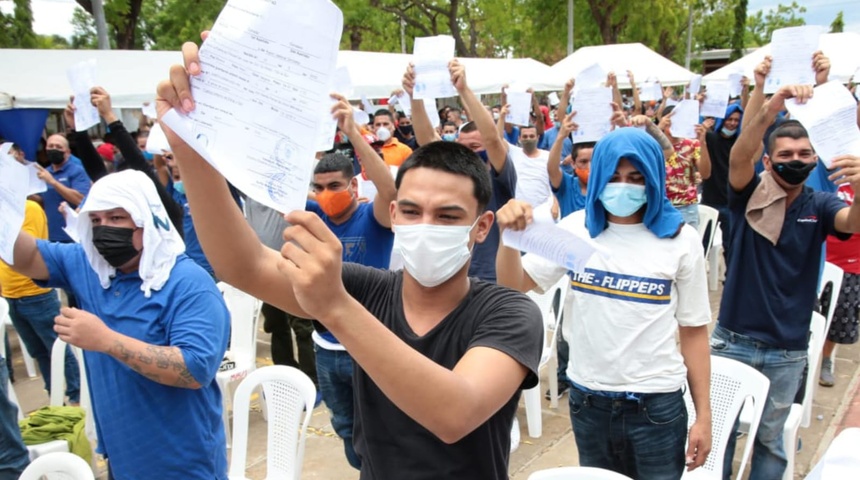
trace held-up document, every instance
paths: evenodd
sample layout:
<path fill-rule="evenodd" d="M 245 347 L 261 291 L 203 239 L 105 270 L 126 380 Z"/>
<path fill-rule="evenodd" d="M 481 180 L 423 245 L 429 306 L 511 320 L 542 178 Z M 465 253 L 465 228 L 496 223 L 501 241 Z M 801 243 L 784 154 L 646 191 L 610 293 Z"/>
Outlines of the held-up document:
<path fill-rule="evenodd" d="M 657 82 L 647 81 L 641 85 L 640 90 L 640 101 L 657 101 L 662 99 L 662 90 L 661 85 Z"/>
<path fill-rule="evenodd" d="M 612 128 L 611 124 L 612 110 L 612 90 L 609 86 L 580 90 L 571 104 L 572 111 L 577 112 L 572 121 L 578 125 L 578 129 L 571 133 L 573 144 L 598 141 L 604 136 L 610 132 Z"/>
<path fill-rule="evenodd" d="M 157 119 L 156 101 L 154 99 L 150 101 L 142 104 L 141 110 L 144 115 L 149 118 L 153 119 Z"/>
<path fill-rule="evenodd" d="M 262 204 L 281 212 L 304 209 L 314 161 L 315 143 L 322 125 L 321 110 L 332 105 L 321 100 L 328 95 L 329 81 L 335 70 L 343 22 L 342 12 L 328 0 L 229 0 L 200 50 L 201 74 L 190 79 L 196 107 L 186 118 L 173 110 L 162 120 L 239 189 Z"/>
<path fill-rule="evenodd" d="M 145 146 L 145 151 L 155 155 L 160 155 L 171 150 L 171 148 L 164 132 L 159 123 L 155 123 L 151 128 Z"/>
<path fill-rule="evenodd" d="M 74 115 L 76 131 L 85 131 L 99 123 L 100 119 L 97 108 L 93 106 L 90 100 L 90 90 L 97 85 L 95 80 L 96 74 L 96 60 L 92 59 L 75 64 L 67 70 L 67 76 L 74 95 L 74 101 L 75 111 Z"/>
<path fill-rule="evenodd" d="M 730 89 L 730 98 L 734 98 L 742 96 L 743 91 L 743 86 L 742 81 L 744 76 L 743 73 L 732 73 L 728 75 L 728 81 Z"/>
<path fill-rule="evenodd" d="M 793 99 L 786 100 L 785 105 L 792 118 L 796 119 L 807 129 L 812 146 L 825 166 L 829 169 L 834 158 L 848 154 L 856 155 L 860 154 L 860 128 L 858 128 L 856 115 L 857 105 L 849 91 L 838 81 L 834 80 L 814 88 L 814 96 L 804 104 L 799 104 Z"/>
<path fill-rule="evenodd" d="M 328 92 L 324 94 L 321 113 L 323 119 L 322 124 L 315 148 L 316 152 L 332 150 L 334 143 L 338 122 L 336 118 L 332 115 L 331 111 L 336 101 L 329 95 L 332 93 L 337 93 L 342 95 L 348 99 L 353 95 L 351 78 L 347 67 L 341 66 L 336 69 L 333 76 L 330 79 Z"/>
<path fill-rule="evenodd" d="M 530 124 L 530 118 L 532 98 L 532 94 L 527 92 L 517 91 L 507 91 L 507 100 L 510 108 L 506 116 L 505 122 L 515 125 L 526 126 Z"/>
<path fill-rule="evenodd" d="M 772 65 L 769 73 L 765 81 L 764 90 L 765 94 L 775 93 L 780 87 L 787 85 L 815 85 L 815 73 L 812 62 L 813 55 L 819 48 L 819 40 L 822 30 L 820 26 L 801 26 L 775 30 L 772 35 L 771 46 Z"/>
<path fill-rule="evenodd" d="M 66 205 L 63 214 L 64 219 L 66 224 L 63 230 L 75 243 L 80 243 L 80 238 L 78 232 L 79 213 L 76 210 L 67 204 Z"/>
<path fill-rule="evenodd" d="M 457 92 L 452 83 L 448 65 L 455 55 L 455 42 L 452 36 L 446 35 L 414 38 L 413 61 L 415 76 L 415 85 L 413 91 L 414 98 L 419 99 L 433 98 L 432 99 L 457 96 Z"/>
<path fill-rule="evenodd" d="M 405 115 L 411 117 L 411 102 L 412 100 L 408 93 L 404 91 L 399 95 L 395 97 L 391 97 L 396 99 L 396 104 L 400 106 L 401 109 Z"/>
<path fill-rule="evenodd" d="M 361 97 L 362 109 L 370 115 L 375 114 L 376 108 L 373 104 L 368 98 L 365 94 L 362 94 Z"/>
<path fill-rule="evenodd" d="M 699 92 L 701 88 L 702 79 L 702 75 L 696 74 L 690 78 L 689 88 L 687 92 L 691 98 L 695 99 Z"/>
<path fill-rule="evenodd" d="M 605 86 L 608 74 L 599 63 L 594 63 L 580 72 L 575 78 L 574 90 L 577 92 L 583 89 L 590 89 Z"/>
<path fill-rule="evenodd" d="M 728 104 L 730 93 L 730 86 L 728 82 L 716 81 L 712 81 L 707 84 L 705 98 L 701 105 L 701 110 L 700 115 L 703 117 L 712 117 L 716 119 L 720 119 L 724 118 Z"/>
<path fill-rule="evenodd" d="M 699 102 L 696 100 L 683 100 L 676 106 L 672 112 L 670 130 L 673 137 L 680 138 L 688 138 L 692 139 L 696 137 L 695 125 L 699 123 Z"/>
<path fill-rule="evenodd" d="M 24 222 L 27 192 L 29 187 L 27 168 L 17 162 L 14 158 L 7 154 L 2 154 L 0 158 L 0 258 L 8 264 L 14 265 L 13 253 L 15 241 Z"/>
<path fill-rule="evenodd" d="M 30 162 L 26 167 L 28 175 L 28 190 L 27 195 L 39 194 L 47 191 L 47 186 L 45 182 L 38 177 L 38 168 L 36 162 Z"/>
<path fill-rule="evenodd" d="M 575 272 L 583 272 L 587 262 L 594 253 L 608 254 L 604 248 L 599 246 L 589 238 L 581 237 L 557 225 L 549 212 L 549 207 L 546 203 L 535 208 L 533 212 L 533 222 L 522 231 L 504 230 L 502 234 L 502 241 L 506 246 L 520 251 L 534 254 L 546 259 Z"/>
<path fill-rule="evenodd" d="M 426 113 L 429 118 L 431 124 L 434 128 L 438 128 L 441 125 L 439 115 L 437 109 L 436 98 L 423 98 L 423 102 Z"/>
<path fill-rule="evenodd" d="M 554 91 L 549 93 L 547 97 L 550 104 L 553 107 L 559 104 L 560 102 L 557 92 Z"/>

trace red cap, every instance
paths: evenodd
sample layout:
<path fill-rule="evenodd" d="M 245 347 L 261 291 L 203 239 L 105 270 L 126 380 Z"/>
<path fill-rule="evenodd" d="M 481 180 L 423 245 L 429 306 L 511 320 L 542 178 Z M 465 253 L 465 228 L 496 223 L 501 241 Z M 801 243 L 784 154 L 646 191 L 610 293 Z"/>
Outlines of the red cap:
<path fill-rule="evenodd" d="M 112 144 L 105 142 L 100 145 L 97 149 L 97 151 L 105 160 L 110 161 L 114 161 L 114 148 Z"/>

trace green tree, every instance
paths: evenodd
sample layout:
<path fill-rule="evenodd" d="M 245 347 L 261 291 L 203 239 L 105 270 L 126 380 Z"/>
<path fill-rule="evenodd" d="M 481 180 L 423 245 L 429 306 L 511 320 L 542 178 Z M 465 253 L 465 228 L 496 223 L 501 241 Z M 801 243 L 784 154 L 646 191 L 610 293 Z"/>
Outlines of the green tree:
<path fill-rule="evenodd" d="M 143 0 L 104 0 L 104 9 L 109 38 L 112 48 L 123 49 L 141 49 L 148 46 L 141 29 Z M 91 0 L 76 0 L 76 4 L 80 5 L 91 17 L 93 9 Z M 187 3 L 197 3 L 204 0 L 186 0 Z M 161 0 L 155 0 L 156 4 Z"/>
<path fill-rule="evenodd" d="M 732 51 L 730 56 L 730 60 L 733 61 L 743 56 L 744 50 L 745 28 L 747 21 L 747 14 L 748 0 L 738 0 L 734 10 L 734 28 L 732 32 L 731 43 L 731 47 Z"/>
<path fill-rule="evenodd" d="M 837 15 L 833 21 L 830 26 L 830 33 L 842 33 L 844 29 L 845 24 L 844 23 L 843 15 L 843 11 L 839 11 Z"/>
<path fill-rule="evenodd" d="M 747 24 L 746 43 L 752 46 L 761 46 L 769 43 L 773 32 L 778 29 L 788 27 L 805 25 L 805 21 L 801 15 L 806 12 L 806 8 L 799 5 L 794 1 L 789 5 L 779 4 L 776 8 L 768 11 L 766 13 L 760 10 L 754 15 L 748 17 Z"/>

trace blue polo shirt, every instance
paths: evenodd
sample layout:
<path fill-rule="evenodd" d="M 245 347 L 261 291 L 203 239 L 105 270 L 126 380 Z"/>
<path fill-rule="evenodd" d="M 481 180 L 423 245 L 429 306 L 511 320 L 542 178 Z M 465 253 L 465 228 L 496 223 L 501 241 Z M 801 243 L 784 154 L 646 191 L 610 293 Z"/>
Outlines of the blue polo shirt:
<path fill-rule="evenodd" d="M 563 218 L 574 212 L 585 208 L 586 202 L 586 196 L 582 194 L 579 180 L 577 177 L 566 172 L 562 172 L 562 180 L 558 189 L 553 188 L 552 190 L 558 200 L 561 216 Z"/>
<path fill-rule="evenodd" d="M 196 233 L 186 195 L 180 193 L 173 188 L 171 183 L 169 190 L 175 202 L 183 208 L 183 239 L 186 246 L 186 255 L 190 258 L 202 268 L 211 276 L 215 278 L 214 270 L 205 255 Z"/>
<path fill-rule="evenodd" d="M 38 282 L 69 290 L 77 296 L 81 309 L 96 315 L 112 330 L 150 344 L 180 347 L 187 369 L 203 387 L 195 390 L 162 385 L 143 376 L 125 364 L 107 354 L 85 351 L 86 368 L 101 451 L 109 457 L 114 476 L 117 480 L 146 478 L 169 479 L 227 479 L 227 466 L 225 434 L 221 418 L 222 400 L 215 378 L 226 348 L 229 332 L 229 315 L 223 300 L 212 278 L 184 254 L 179 256 L 166 284 L 147 299 L 140 288 L 142 282 L 137 272 L 116 274 L 107 289 L 102 287 L 79 244 L 60 244 L 38 240 L 37 246 L 48 268 L 49 282 Z"/>
<path fill-rule="evenodd" d="M 61 202 L 66 201 L 53 187 L 48 186 L 47 190 L 41 194 L 47 219 L 49 240 L 53 242 L 71 243 L 72 239 L 62 230 L 66 226 L 65 220 L 58 209 Z M 92 182 L 81 165 L 69 160 L 59 168 L 55 166 L 49 167 L 49 171 L 58 182 L 67 187 L 77 191 L 85 196 L 89 193 Z M 70 207 L 77 209 L 78 205 L 70 205 Z"/>
<path fill-rule="evenodd" d="M 343 261 L 384 269 L 389 267 L 394 235 L 391 229 L 379 224 L 373 214 L 373 202 L 359 204 L 357 209 L 347 221 L 339 225 L 332 222 L 322 210 L 317 202 L 309 200 L 306 205 L 306 210 L 314 212 L 323 220 L 326 225 L 341 241 L 343 248 Z"/>
<path fill-rule="evenodd" d="M 495 261 L 500 240 L 500 235 L 497 223 L 494 221 L 483 243 L 478 243 L 474 245 L 469 271 L 469 276 L 478 278 L 482 280 L 494 283 L 496 282 L 496 266 Z M 501 172 L 497 172 L 490 162 L 488 162 L 488 172 L 491 181 L 492 195 L 486 210 L 495 212 L 513 198 L 516 190 L 517 174 L 514 164 L 508 151 L 505 164 Z"/>
<path fill-rule="evenodd" d="M 752 229 L 745 219 L 746 206 L 753 192 L 761 181 L 756 175 L 748 186 L 738 193 L 730 187 L 728 191 L 731 228 L 731 246 L 726 279 L 719 314 L 719 324 L 731 331 L 754 338 L 775 348 L 791 350 L 807 350 L 808 332 L 816 294 L 822 245 L 828 234 L 843 239 L 850 238 L 850 234 L 837 232 L 834 227 L 835 215 L 846 205 L 835 194 L 811 191 L 807 186 L 787 209 L 782 229 L 776 246 Z"/>
<path fill-rule="evenodd" d="M 553 127 L 544 131 L 539 140 L 538 145 L 538 149 L 550 151 L 557 139 L 558 133 L 558 126 L 553 126 Z M 564 139 L 562 148 L 561 157 L 562 160 L 572 153 L 573 148 L 573 144 L 569 136 Z M 566 165 L 562 165 L 562 170 L 572 173 L 573 168 Z"/>
<path fill-rule="evenodd" d="M 520 134 L 520 130 L 518 126 L 513 126 L 511 131 L 509 134 L 506 129 L 504 132 L 504 137 L 507 142 L 512 145 L 517 146 Z"/>

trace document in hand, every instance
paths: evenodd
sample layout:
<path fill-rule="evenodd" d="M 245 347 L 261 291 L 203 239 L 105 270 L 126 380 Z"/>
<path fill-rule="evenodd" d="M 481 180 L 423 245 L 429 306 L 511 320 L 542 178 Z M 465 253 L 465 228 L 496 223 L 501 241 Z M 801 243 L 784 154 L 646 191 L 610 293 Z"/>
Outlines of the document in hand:
<path fill-rule="evenodd" d="M 605 248 L 598 245 L 589 238 L 582 237 L 556 225 L 550 213 L 551 201 L 535 208 L 533 214 L 533 222 L 522 231 L 504 230 L 502 236 L 503 243 L 510 248 L 537 255 L 575 272 L 583 272 L 587 262 L 595 252 L 599 252 L 604 255 L 608 254 Z"/>
<path fill-rule="evenodd" d="M 804 104 L 798 104 L 793 98 L 786 101 L 785 105 L 792 118 L 798 120 L 807 130 L 813 147 L 824 165 L 829 169 L 833 159 L 841 155 L 860 155 L 860 129 L 857 124 L 857 104 L 849 91 L 838 81 L 834 80 L 815 87 L 813 96 Z"/>
<path fill-rule="evenodd" d="M 662 91 L 661 86 L 658 82 L 654 81 L 647 81 L 641 85 L 640 90 L 640 101 L 656 101 L 662 99 Z"/>
<path fill-rule="evenodd" d="M 591 142 L 596 142 L 611 131 L 612 101 L 612 91 L 610 87 L 598 87 L 589 89 L 583 89 L 578 92 L 571 105 L 571 109 L 577 113 L 572 120 L 578 125 L 578 129 L 571 134 L 573 144 Z"/>
<path fill-rule="evenodd" d="M 45 182 L 38 177 L 38 170 L 37 165 L 34 161 L 26 165 L 29 178 L 27 195 L 39 194 L 47 190 L 47 186 Z"/>
<path fill-rule="evenodd" d="M 574 94 L 576 94 L 582 89 L 590 89 L 605 86 L 606 79 L 608 74 L 602 66 L 598 63 L 594 63 L 575 76 L 575 89 Z"/>
<path fill-rule="evenodd" d="M 728 75 L 728 81 L 730 89 L 730 98 L 735 98 L 741 96 L 744 88 L 742 82 L 744 76 L 743 73 L 732 73 Z"/>
<path fill-rule="evenodd" d="M 440 36 L 415 38 L 413 50 L 413 63 L 415 75 L 415 85 L 413 90 L 414 98 L 418 99 L 433 98 L 444 98 L 456 96 L 457 92 L 452 83 L 448 65 L 450 61 L 454 59 L 455 45 L 453 37 L 446 35 L 438 35 Z"/>
<path fill-rule="evenodd" d="M 712 117 L 716 119 L 720 119 L 724 118 L 728 104 L 731 88 L 728 82 L 718 81 L 712 81 L 707 84 L 705 98 L 701 106 L 700 116 L 705 117 Z"/>
<path fill-rule="evenodd" d="M 507 100 L 510 107 L 505 120 L 507 122 L 515 125 L 526 126 L 531 123 L 530 119 L 532 94 L 524 91 L 509 91 L 507 94 Z"/>
<path fill-rule="evenodd" d="M 77 131 L 85 131 L 99 123 L 100 119 L 97 108 L 93 106 L 90 100 L 90 90 L 97 85 L 95 80 L 96 74 L 96 60 L 92 59 L 75 64 L 67 70 L 67 76 L 74 95 L 74 101 L 75 111 L 74 115 L 75 121 L 75 126 Z"/>
<path fill-rule="evenodd" d="M 16 161 L 8 152 L 11 144 L 3 144 L 3 149 L 0 153 L 0 258 L 10 265 L 14 264 L 13 254 L 15 242 L 23 224 L 24 220 L 27 192 L 29 188 L 29 182 L 27 168 Z"/>
<path fill-rule="evenodd" d="M 680 138 L 696 138 L 695 125 L 699 123 L 699 102 L 695 100 L 684 100 L 674 107 L 671 117 L 671 125 L 670 130 L 673 137 Z"/>
<path fill-rule="evenodd" d="M 691 77 L 689 84 L 689 88 L 687 91 L 690 97 L 688 97 L 694 99 L 699 92 L 701 88 L 702 79 L 702 75 L 696 74 Z"/>
<path fill-rule="evenodd" d="M 200 51 L 201 74 L 190 79 L 196 107 L 186 118 L 173 110 L 162 120 L 240 190 L 266 206 L 281 212 L 304 209 L 314 161 L 315 144 L 323 124 L 322 110 L 333 105 L 329 96 L 330 79 L 335 69 L 343 22 L 342 12 L 328 0 L 228 0 Z"/>
<path fill-rule="evenodd" d="M 337 131 L 337 119 L 332 115 L 331 110 L 336 101 L 327 95 L 328 103 L 323 102 L 322 108 L 320 112 L 323 119 L 321 129 L 315 145 L 315 151 L 326 151 L 332 149 Z M 329 85 L 328 89 L 329 93 L 338 93 L 349 99 L 353 93 L 351 78 L 347 67 L 343 66 L 337 68 L 329 80 Z M 366 101 L 366 97 L 362 96 L 362 102 Z"/>
<path fill-rule="evenodd" d="M 819 39 L 822 32 L 821 26 L 801 26 L 775 30 L 772 35 L 771 48 L 772 63 L 770 71 L 765 81 L 764 90 L 765 94 L 775 93 L 780 87 L 787 85 L 815 85 L 815 74 L 812 61 L 813 54 L 819 49 Z"/>

